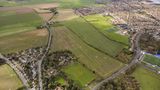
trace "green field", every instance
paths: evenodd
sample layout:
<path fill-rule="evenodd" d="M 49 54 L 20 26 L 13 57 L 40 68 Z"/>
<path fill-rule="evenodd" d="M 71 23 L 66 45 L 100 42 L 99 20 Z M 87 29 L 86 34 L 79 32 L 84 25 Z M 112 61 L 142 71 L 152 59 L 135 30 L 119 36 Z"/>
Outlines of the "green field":
<path fill-rule="evenodd" d="M 83 17 L 90 23 L 96 27 L 96 28 L 110 39 L 124 44 L 127 45 L 129 45 L 129 37 L 127 36 L 125 36 L 115 33 L 118 29 L 111 23 L 111 17 L 110 16 L 96 15 L 91 15 Z"/>
<path fill-rule="evenodd" d="M 59 50 L 66 50 L 64 49 L 70 50 L 79 58 L 78 61 L 83 64 L 87 67 L 93 71 L 97 72 L 95 73 L 102 77 L 106 77 L 110 75 L 117 70 L 123 66 L 123 64 L 117 60 L 104 54 L 89 46 L 85 43 L 72 32 L 66 28 L 64 27 L 56 27 L 58 28 L 54 28 L 53 37 L 54 40 L 52 41 L 54 42 L 52 48 L 52 50 L 56 51 Z"/>
<path fill-rule="evenodd" d="M 160 58 L 158 58 L 152 55 L 145 55 L 144 60 L 145 61 L 154 65 L 156 65 L 160 66 Z"/>
<path fill-rule="evenodd" d="M 114 57 L 118 55 L 122 50 L 125 46 L 125 45 L 115 42 L 110 40 L 100 33 L 91 25 L 87 23 L 84 19 L 80 18 L 75 18 L 75 19 L 64 22 L 64 25 L 71 30 L 77 35 L 85 42 L 95 48 L 99 50 L 108 54 L 109 55 Z"/>
<path fill-rule="evenodd" d="M 20 50 L 24 50 L 25 49 L 34 47 L 41 46 L 46 44 L 47 36 L 47 32 L 45 31 L 36 30 L 34 31 L 29 31 L 21 33 L 14 34 L 7 36 L 0 37 L 0 52 L 3 53 L 8 53 L 15 52 Z"/>
<path fill-rule="evenodd" d="M 7 12 L 0 12 L 1 13 L 0 18 L 0 37 L 13 34 L 26 31 L 32 30 L 36 28 L 36 26 L 40 25 L 42 22 L 41 18 L 35 13 L 34 12 L 22 14 L 18 14 L 14 12 L 10 11 L 5 11 Z"/>
<path fill-rule="evenodd" d="M 133 77 L 134 75 L 136 79 L 140 82 L 141 88 L 143 90 L 159 90 L 160 88 L 160 75 L 158 75 L 150 71 L 149 71 L 146 69 L 142 67 L 138 67 L 134 73 L 133 72 Z"/>
<path fill-rule="evenodd" d="M 23 86 L 21 82 L 13 70 L 7 65 L 1 65 L 0 68 L 0 90 L 15 90 Z"/>
<path fill-rule="evenodd" d="M 88 84 L 97 77 L 91 72 L 84 67 L 80 64 L 78 63 L 73 63 L 75 64 L 71 64 L 65 67 L 64 67 L 63 71 L 66 73 L 69 78 L 73 80 L 82 87 L 84 87 Z"/>

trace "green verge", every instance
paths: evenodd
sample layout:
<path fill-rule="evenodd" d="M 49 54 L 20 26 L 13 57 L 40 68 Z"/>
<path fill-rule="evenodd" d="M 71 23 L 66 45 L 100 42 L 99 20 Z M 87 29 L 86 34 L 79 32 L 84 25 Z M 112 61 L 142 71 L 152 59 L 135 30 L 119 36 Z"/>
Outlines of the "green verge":
<path fill-rule="evenodd" d="M 93 15 L 85 16 L 84 18 L 95 27 L 101 32 L 108 38 L 115 41 L 122 43 L 126 45 L 129 45 L 129 37 L 128 36 L 124 36 L 117 33 L 115 32 L 119 30 L 111 23 L 111 17 L 109 16 L 105 16 L 97 14 L 98 15 Z"/>
<path fill-rule="evenodd" d="M 145 55 L 144 60 L 145 61 L 154 65 L 156 65 L 160 66 L 160 58 L 156 57 L 152 55 Z"/>
<path fill-rule="evenodd" d="M 159 90 L 160 88 L 160 75 L 158 75 L 142 67 L 138 67 L 132 75 L 139 81 L 141 86 L 141 90 Z"/>
<path fill-rule="evenodd" d="M 15 90 L 23 86 L 20 80 L 17 76 L 16 74 L 12 69 L 12 68 L 5 64 L 6 65 L 1 65 L 0 68 L 0 90 Z"/>
<path fill-rule="evenodd" d="M 126 47 L 126 46 L 117 42 L 110 40 L 96 30 L 93 26 L 88 23 L 83 19 L 79 17 L 80 18 L 77 18 L 67 21 L 63 23 L 65 26 L 71 30 L 77 35 L 85 42 L 91 46 L 97 49 L 102 52 L 106 53 L 111 56 L 115 57 L 116 56 L 121 52 L 124 47 Z"/>
<path fill-rule="evenodd" d="M 85 43 L 76 35 L 65 27 L 58 27 L 54 28 L 53 36 L 52 51 L 63 50 L 70 50 L 78 57 L 78 61 L 84 65 L 92 71 L 93 71 L 97 74 L 102 77 L 107 77 L 117 70 L 123 66 L 123 63 L 122 63 L 115 59 L 105 54 L 100 52 L 93 48 L 89 46 Z"/>
<path fill-rule="evenodd" d="M 79 85 L 82 87 L 88 86 L 86 85 L 88 84 L 97 77 L 95 76 L 97 75 L 95 75 L 80 64 L 78 63 L 74 63 L 72 64 L 71 64 L 63 68 L 63 71 L 67 74 L 68 78 L 72 79 L 73 80 Z"/>

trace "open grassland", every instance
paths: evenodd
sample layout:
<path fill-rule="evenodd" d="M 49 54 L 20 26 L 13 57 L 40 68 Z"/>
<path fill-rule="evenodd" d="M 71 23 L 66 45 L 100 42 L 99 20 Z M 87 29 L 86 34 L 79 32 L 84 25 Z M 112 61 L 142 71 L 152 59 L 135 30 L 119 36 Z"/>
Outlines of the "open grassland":
<path fill-rule="evenodd" d="M 111 17 L 107 16 L 99 15 L 100 14 L 96 15 L 92 15 L 86 16 L 84 18 L 95 27 L 101 32 L 108 38 L 115 41 L 120 42 L 126 45 L 129 45 L 129 37 L 128 36 L 124 36 L 117 33 L 115 32 L 118 30 L 111 22 Z"/>
<path fill-rule="evenodd" d="M 78 61 L 83 64 L 87 67 L 92 71 L 97 72 L 95 73 L 102 77 L 106 77 L 110 75 L 117 70 L 123 66 L 123 64 L 117 60 L 104 54 L 89 46 L 85 43 L 76 35 L 72 32 L 66 28 L 64 27 L 56 27 L 55 29 L 54 27 L 53 38 L 53 43 L 52 50 L 56 51 L 59 50 L 70 50 L 79 58 Z"/>
<path fill-rule="evenodd" d="M 0 68 L 0 90 L 16 90 L 21 87 L 23 86 L 21 82 L 14 71 L 7 65 L 5 64 L 6 65 L 1 65 Z"/>
<path fill-rule="evenodd" d="M 27 8 L 25 11 L 23 8 L 23 11 L 19 9 L 20 10 L 14 11 L 0 11 L 0 22 L 1 20 L 0 25 L 0 37 L 13 34 L 26 31 L 35 29 L 36 27 L 37 26 L 41 24 L 42 22 L 41 18 L 35 13 L 31 11 L 32 12 L 27 11 Z"/>
<path fill-rule="evenodd" d="M 23 50 L 29 48 L 45 45 L 46 44 L 47 36 L 47 31 L 45 30 L 37 30 L 33 31 L 29 31 L 21 33 L 13 34 L 8 36 L 0 37 L 0 52 L 3 53 L 8 53 L 15 52 L 21 50 Z"/>
<path fill-rule="evenodd" d="M 141 88 L 143 90 L 159 90 L 160 88 L 160 75 L 158 75 L 150 71 L 149 71 L 146 69 L 142 67 L 138 67 L 134 73 L 133 72 L 133 77 L 134 75 L 136 79 L 140 82 Z"/>
<path fill-rule="evenodd" d="M 160 58 L 156 57 L 152 55 L 145 55 L 144 60 L 145 61 L 154 65 L 156 65 L 160 66 Z"/>
<path fill-rule="evenodd" d="M 112 41 L 107 38 L 96 30 L 93 26 L 88 23 L 83 19 L 79 17 L 80 18 L 76 18 L 65 22 L 63 24 L 72 31 L 84 41 L 91 46 L 99 50 L 108 54 L 109 55 L 114 57 L 118 55 L 122 50 L 125 46 L 125 45 Z"/>
<path fill-rule="evenodd" d="M 88 84 L 93 80 L 96 78 L 96 74 L 95 76 L 91 71 L 88 70 L 80 64 L 78 63 L 74 63 L 69 65 L 65 67 L 64 67 L 63 71 L 66 73 L 69 78 L 73 80 L 82 87 L 86 86 Z"/>

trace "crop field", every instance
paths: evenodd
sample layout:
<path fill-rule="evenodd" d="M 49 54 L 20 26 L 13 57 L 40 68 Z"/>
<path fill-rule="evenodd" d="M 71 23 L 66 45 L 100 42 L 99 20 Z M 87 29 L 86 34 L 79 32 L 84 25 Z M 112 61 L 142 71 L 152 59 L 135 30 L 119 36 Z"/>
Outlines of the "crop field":
<path fill-rule="evenodd" d="M 88 70 L 80 64 L 78 63 L 73 63 L 75 64 L 71 64 L 65 67 L 64 67 L 63 71 L 66 73 L 69 78 L 73 80 L 78 84 L 83 87 L 90 83 L 90 82 L 96 78 L 96 74 L 95 76 L 91 71 Z"/>
<path fill-rule="evenodd" d="M 115 27 L 111 22 L 111 17 L 107 16 L 99 15 L 91 15 L 83 17 L 90 23 L 93 25 L 101 32 L 108 38 L 115 41 L 120 42 L 126 45 L 130 44 L 129 43 L 129 38 L 128 40 L 129 37 L 128 36 L 124 36 L 116 33 L 116 31 L 119 29 Z"/>
<path fill-rule="evenodd" d="M 53 42 L 54 42 L 52 48 L 53 51 L 62 50 L 70 50 L 79 58 L 78 61 L 83 64 L 87 67 L 92 71 L 97 72 L 95 73 L 102 77 L 106 77 L 110 75 L 117 70 L 123 66 L 123 64 L 117 60 L 113 59 L 115 58 L 110 57 L 107 55 L 98 51 L 95 49 L 89 46 L 85 43 L 76 35 L 72 32 L 66 28 L 64 27 L 56 27 L 55 29 L 54 27 L 53 38 L 54 39 Z"/>
<path fill-rule="evenodd" d="M 11 1 L 7 0 L 9 1 L 3 0 L 0 1 L 0 6 L 18 6 L 22 5 L 35 4 L 46 3 L 50 3 L 54 1 L 55 0 L 23 0 L 21 1 L 22 0 L 17 1 L 19 0 L 15 1 Z"/>
<path fill-rule="evenodd" d="M 144 61 L 145 61 L 154 65 L 156 65 L 160 66 L 160 58 L 158 58 L 152 55 L 145 55 Z"/>
<path fill-rule="evenodd" d="M 5 11 L 1 10 L 0 13 L 0 37 L 13 34 L 26 31 L 35 29 L 36 27 L 37 26 L 41 24 L 42 22 L 41 18 L 35 13 L 32 10 L 28 9 L 22 9 L 12 10 L 14 11 L 10 10 L 8 11 L 6 7 L 6 11 Z M 5 8 L 3 9 L 5 10 Z"/>
<path fill-rule="evenodd" d="M 61 8 L 73 8 L 84 7 L 90 5 L 95 5 L 95 0 L 60 0 L 56 1 L 58 0 L 53 0 L 54 2 L 59 3 Z"/>
<path fill-rule="evenodd" d="M 83 19 L 81 18 L 77 18 L 70 20 L 63 23 L 65 26 L 71 30 L 85 42 L 95 48 L 99 50 L 108 54 L 109 55 L 114 57 L 118 55 L 122 50 L 125 46 L 125 45 L 112 41 L 107 38 L 96 30 L 93 26 L 88 23 Z"/>
<path fill-rule="evenodd" d="M 45 45 L 46 43 L 47 38 L 47 34 L 48 34 L 46 30 L 36 30 L 34 31 L 29 31 L 21 33 L 14 34 L 7 36 L 0 37 L 0 52 L 3 53 L 8 53 L 15 52 L 20 50 L 24 50 L 25 49 L 34 47 L 39 46 Z"/>
<path fill-rule="evenodd" d="M 6 65 L 1 65 L 0 68 L 0 90 L 16 90 L 21 87 L 23 86 L 21 82 L 14 71 L 7 65 L 5 64 Z"/>
<path fill-rule="evenodd" d="M 61 8 L 71 8 L 84 7 L 90 5 L 95 5 L 95 0 L 27 0 L 19 1 L 21 0 L 17 1 L 19 0 L 15 1 L 9 1 L 1 0 L 0 2 L 0 6 L 15 6 L 20 5 L 18 6 L 23 5 L 29 5 L 33 4 L 48 3 L 54 3 L 52 2 L 57 3 L 59 3 Z"/>
<path fill-rule="evenodd" d="M 142 67 L 138 67 L 134 73 L 133 72 L 133 76 L 135 76 L 135 78 L 139 81 L 141 86 L 141 90 L 159 90 L 160 88 L 160 75 L 158 75 L 150 71 L 149 71 L 146 69 Z"/>
<path fill-rule="evenodd" d="M 58 10 L 59 14 L 53 18 L 55 19 L 53 20 L 59 21 L 63 21 L 70 20 L 74 18 L 77 18 L 79 16 L 75 15 L 74 10 L 70 9 L 60 9 Z"/>

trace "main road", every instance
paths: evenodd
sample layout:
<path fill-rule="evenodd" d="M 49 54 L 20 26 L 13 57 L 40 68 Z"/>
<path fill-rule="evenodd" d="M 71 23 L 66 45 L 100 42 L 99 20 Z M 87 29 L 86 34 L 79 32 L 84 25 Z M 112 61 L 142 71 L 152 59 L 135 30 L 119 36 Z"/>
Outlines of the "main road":
<path fill-rule="evenodd" d="M 50 27 L 48 22 L 47 22 L 43 25 L 47 30 L 49 35 L 48 36 L 48 40 L 47 45 L 45 49 L 45 51 L 42 56 L 40 60 L 38 62 L 38 79 L 39 83 L 38 87 L 39 85 L 38 90 L 43 90 L 43 85 L 42 74 L 42 70 L 41 66 L 42 68 L 42 63 L 46 56 L 49 51 L 50 48 L 52 43 L 52 39 L 53 35 Z"/>
<path fill-rule="evenodd" d="M 141 32 L 139 32 L 139 34 L 138 32 L 134 38 L 132 38 L 133 43 L 132 44 L 133 46 L 134 56 L 130 64 L 127 65 L 116 72 L 114 73 L 109 77 L 105 79 L 100 82 L 94 87 L 93 86 L 92 90 L 97 90 L 101 85 L 102 87 L 103 83 L 110 81 L 108 80 L 113 80 L 114 79 L 122 74 L 123 74 L 129 69 L 133 66 L 137 64 L 139 61 L 140 63 L 141 58 L 143 57 L 143 53 L 141 53 L 141 51 L 139 47 L 139 39 L 141 35 Z"/>

